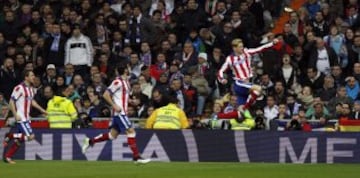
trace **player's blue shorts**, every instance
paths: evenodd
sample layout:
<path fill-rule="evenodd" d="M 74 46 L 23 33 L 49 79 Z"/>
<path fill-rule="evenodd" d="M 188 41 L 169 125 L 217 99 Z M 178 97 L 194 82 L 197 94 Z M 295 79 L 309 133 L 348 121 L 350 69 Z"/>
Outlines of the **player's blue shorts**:
<path fill-rule="evenodd" d="M 234 91 L 237 96 L 237 103 L 238 105 L 242 105 L 245 104 L 248 98 L 249 94 L 249 90 L 252 86 L 254 84 L 250 83 L 247 83 L 239 80 L 235 80 L 233 87 Z"/>
<path fill-rule="evenodd" d="M 126 130 L 130 128 L 132 128 L 132 124 L 129 119 L 126 115 L 119 115 L 117 116 L 113 116 L 112 121 L 111 128 L 113 128 L 119 132 L 120 134 L 121 130 Z"/>
<path fill-rule="evenodd" d="M 26 122 L 22 122 L 16 123 L 16 127 L 18 131 L 18 133 L 22 133 L 26 135 L 24 136 L 31 136 L 29 135 L 33 134 L 33 130 L 32 129 L 29 121 L 24 121 Z"/>

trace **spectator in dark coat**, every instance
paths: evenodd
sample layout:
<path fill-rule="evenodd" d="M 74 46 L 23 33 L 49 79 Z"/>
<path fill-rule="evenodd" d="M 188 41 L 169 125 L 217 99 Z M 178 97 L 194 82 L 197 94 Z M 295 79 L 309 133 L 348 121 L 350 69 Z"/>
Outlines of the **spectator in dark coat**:
<path fill-rule="evenodd" d="M 9 101 L 13 88 L 19 83 L 21 78 L 19 73 L 14 67 L 14 63 L 13 59 L 9 58 L 6 58 L 4 61 L 2 66 L 0 70 L 0 92 L 2 92 L 3 93 L 6 100 Z"/>
<path fill-rule="evenodd" d="M 316 41 L 316 49 L 313 49 L 310 56 L 309 66 L 315 68 L 322 73 L 326 75 L 330 74 L 331 67 L 338 64 L 338 57 L 334 50 L 331 47 L 325 46 L 325 44 L 322 38 L 317 38 Z"/>
<path fill-rule="evenodd" d="M 54 64 L 56 68 L 62 72 L 62 71 L 64 67 L 65 44 L 67 39 L 65 36 L 60 33 L 60 25 L 58 24 L 53 24 L 52 29 L 52 34 L 45 41 L 44 58 L 46 62 L 44 63 L 49 64 Z"/>

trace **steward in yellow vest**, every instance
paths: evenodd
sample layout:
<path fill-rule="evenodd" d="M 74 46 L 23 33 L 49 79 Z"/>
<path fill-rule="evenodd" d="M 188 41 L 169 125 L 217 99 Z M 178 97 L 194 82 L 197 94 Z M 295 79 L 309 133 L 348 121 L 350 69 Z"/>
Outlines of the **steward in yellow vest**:
<path fill-rule="evenodd" d="M 247 110 L 239 112 L 241 113 L 238 119 L 232 119 L 230 120 L 231 130 L 251 130 L 255 125 L 255 121 L 248 110 Z"/>
<path fill-rule="evenodd" d="M 184 111 L 177 106 L 178 100 L 174 97 L 170 97 L 170 103 L 167 105 L 159 108 L 155 110 L 147 120 L 146 124 L 146 128 L 149 129 L 184 129 L 189 127 L 189 125 L 188 120 Z"/>
<path fill-rule="evenodd" d="M 65 97 L 58 96 L 54 96 L 48 103 L 47 110 L 48 116 L 47 114 L 48 120 L 50 124 L 50 128 L 72 128 L 72 122 L 77 119 L 77 112 L 72 101 L 68 99 Z"/>

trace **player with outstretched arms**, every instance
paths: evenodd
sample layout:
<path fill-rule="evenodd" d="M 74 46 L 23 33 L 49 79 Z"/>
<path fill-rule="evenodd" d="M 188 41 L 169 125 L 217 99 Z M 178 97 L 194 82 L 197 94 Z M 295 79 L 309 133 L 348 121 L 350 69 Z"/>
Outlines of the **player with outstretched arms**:
<path fill-rule="evenodd" d="M 104 141 L 116 139 L 119 134 L 122 130 L 126 132 L 128 144 L 133 154 L 133 160 L 137 163 L 144 164 L 150 162 L 150 159 L 145 159 L 141 157 L 136 144 L 136 133 L 133 127 L 131 122 L 126 114 L 127 114 L 128 105 L 129 99 L 129 93 L 131 89 L 128 79 L 129 75 L 129 71 L 126 65 L 122 65 L 117 68 L 117 71 L 120 76 L 113 80 L 110 86 L 108 87 L 103 96 L 106 101 L 112 106 L 113 110 L 112 124 L 110 132 L 103 133 L 93 138 L 85 138 L 84 143 L 82 147 L 82 152 L 85 153 L 89 147 L 94 145 L 96 143 Z"/>
<path fill-rule="evenodd" d="M 237 96 L 237 102 L 239 106 L 243 105 L 243 109 L 247 109 L 255 102 L 257 97 L 261 95 L 261 86 L 250 83 L 251 77 L 253 77 L 253 73 L 251 65 L 251 60 L 253 55 L 257 53 L 263 52 L 263 51 L 272 47 L 279 42 L 278 39 L 274 39 L 272 42 L 268 43 L 256 48 L 249 49 L 244 47 L 244 45 L 241 39 L 234 39 L 232 42 L 233 53 L 228 56 L 227 57 L 224 63 L 218 72 L 218 78 L 219 82 L 223 84 L 227 84 L 228 80 L 224 78 L 224 72 L 231 68 L 233 74 L 233 78 L 235 82 L 234 85 L 234 91 Z"/>
<path fill-rule="evenodd" d="M 16 164 L 11 158 L 16 152 L 24 141 L 32 141 L 35 137 L 30 124 L 30 110 L 31 106 L 37 109 L 44 114 L 46 114 L 46 112 L 33 98 L 35 94 L 34 90 L 32 86 L 34 81 L 35 76 L 32 70 L 25 70 L 24 73 L 24 81 L 15 87 L 12 92 L 10 102 L 9 101 L 10 108 L 15 118 L 16 123 L 17 133 L 6 133 L 3 143 L 4 148 L 6 148 L 11 140 L 14 140 L 14 142 L 4 155 L 3 159 L 5 163 Z"/>

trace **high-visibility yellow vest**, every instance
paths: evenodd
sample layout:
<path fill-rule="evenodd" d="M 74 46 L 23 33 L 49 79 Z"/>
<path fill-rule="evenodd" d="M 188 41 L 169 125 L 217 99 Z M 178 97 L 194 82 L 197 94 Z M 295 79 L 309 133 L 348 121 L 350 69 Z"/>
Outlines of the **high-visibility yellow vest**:
<path fill-rule="evenodd" d="M 50 126 L 50 128 L 72 128 L 72 123 L 76 118 L 77 120 L 77 112 L 72 101 L 64 97 L 56 96 L 55 96 L 48 102 L 47 111 L 48 115 L 47 115 Z"/>
<path fill-rule="evenodd" d="M 254 126 L 255 128 L 255 121 L 248 110 L 246 110 L 244 114 L 245 119 L 240 123 L 235 119 L 231 119 L 230 121 L 231 129 L 234 130 L 251 130 Z"/>
<path fill-rule="evenodd" d="M 189 125 L 187 118 L 183 110 L 182 110 L 174 104 L 171 104 L 171 103 L 166 106 L 159 108 L 153 112 L 149 118 L 148 119 L 146 124 L 146 128 L 153 129 L 180 129 L 187 128 Z"/>

